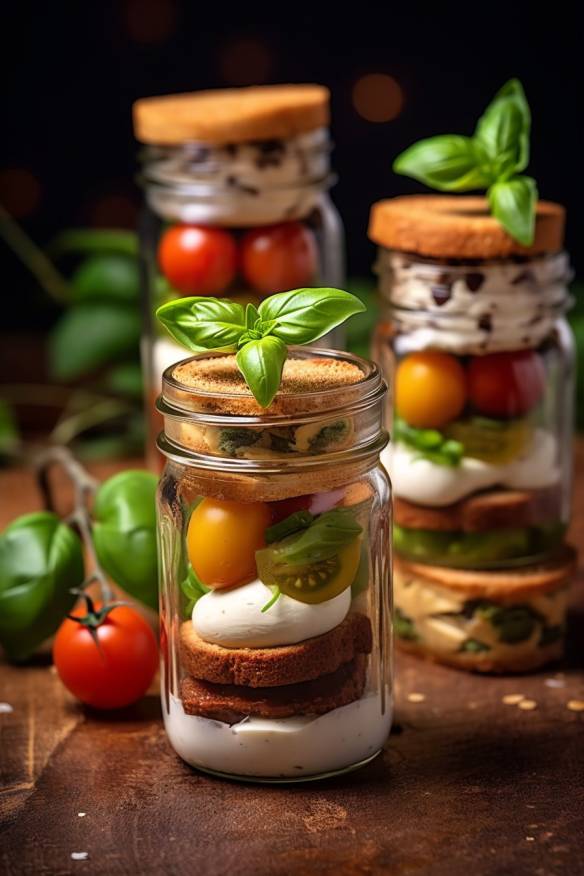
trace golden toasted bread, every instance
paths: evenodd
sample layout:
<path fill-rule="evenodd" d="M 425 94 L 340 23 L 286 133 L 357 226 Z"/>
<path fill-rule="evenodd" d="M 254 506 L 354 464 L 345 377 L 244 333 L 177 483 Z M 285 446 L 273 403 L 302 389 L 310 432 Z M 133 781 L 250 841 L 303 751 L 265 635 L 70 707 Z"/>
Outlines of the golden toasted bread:
<path fill-rule="evenodd" d="M 183 623 L 180 632 L 182 669 L 194 678 L 220 684 L 232 684 L 257 688 L 275 687 L 309 681 L 334 672 L 343 664 L 349 662 L 358 654 L 370 653 L 372 646 L 372 631 L 369 619 L 364 614 L 354 613 L 348 615 L 342 623 L 327 633 L 296 644 L 269 648 L 227 648 L 203 641 L 197 634 L 190 620 Z"/>
<path fill-rule="evenodd" d="M 365 686 L 367 658 L 362 653 L 343 665 L 333 673 L 301 683 L 261 689 L 229 685 L 214 684 L 189 677 L 181 682 L 181 697 L 186 714 L 202 716 L 227 723 L 235 723 L 250 715 L 267 718 L 282 718 L 300 715 L 320 715 L 359 699 L 362 695 Z"/>

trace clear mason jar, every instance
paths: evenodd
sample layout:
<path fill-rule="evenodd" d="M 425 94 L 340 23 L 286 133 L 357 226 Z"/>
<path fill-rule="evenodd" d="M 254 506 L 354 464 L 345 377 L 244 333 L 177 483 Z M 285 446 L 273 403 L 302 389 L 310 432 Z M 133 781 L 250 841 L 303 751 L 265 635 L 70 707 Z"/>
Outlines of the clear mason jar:
<path fill-rule="evenodd" d="M 470 569 L 493 569 L 543 561 L 553 556 L 561 544 L 569 520 L 572 460 L 574 360 L 572 336 L 565 315 L 568 305 L 569 262 L 565 252 L 494 259 L 432 258 L 381 247 L 376 265 L 383 309 L 374 344 L 376 357 L 394 390 L 387 414 L 393 443 L 382 455 L 394 485 L 394 543 L 396 552 L 410 561 Z"/>
<path fill-rule="evenodd" d="M 193 767 L 231 777 L 269 781 L 305 780 L 351 770 L 373 758 L 382 748 L 390 728 L 392 711 L 391 644 L 390 486 L 379 456 L 388 439 L 381 422 L 385 385 L 376 366 L 347 354 L 297 347 L 287 361 L 281 390 L 265 412 L 241 386 L 220 392 L 218 380 L 235 373 L 232 355 L 198 356 L 166 369 L 158 406 L 165 423 L 157 445 L 166 458 L 158 495 L 162 664 L 161 693 L 166 731 L 176 752 Z M 319 378 L 316 390 L 310 378 L 331 367 L 350 373 L 350 386 Z"/>
<path fill-rule="evenodd" d="M 156 142 L 149 127 L 145 138 L 139 125 L 136 135 L 147 143 L 141 154 L 140 180 L 145 194 L 145 205 L 140 224 L 145 324 L 142 347 L 149 429 L 149 448 L 152 453 L 160 424 L 154 406 L 164 369 L 184 356 L 186 351 L 169 338 L 153 316 L 158 306 L 175 297 L 204 294 L 257 304 L 266 295 L 291 289 L 318 285 L 344 287 L 344 246 L 342 222 L 328 192 L 334 180 L 330 167 L 331 142 L 327 128 L 321 125 L 306 131 L 306 118 L 299 115 L 301 129 L 288 135 L 242 140 Z M 184 102 L 173 112 L 174 105 L 161 98 L 165 131 L 183 118 Z M 181 232 L 201 256 L 197 270 L 191 259 L 179 258 Z M 229 103 L 234 125 L 250 112 L 246 99 L 240 105 Z M 270 101 L 270 112 L 277 108 L 278 96 L 268 87 L 253 90 Z M 342 346 L 342 330 L 326 338 L 324 346 Z M 221 109 L 226 92 L 217 91 L 217 102 Z M 285 91 L 283 107 L 289 111 L 289 100 Z M 279 131 L 279 116 L 275 119 L 273 131 Z M 299 100 L 305 99 L 303 87 L 299 90 Z"/>

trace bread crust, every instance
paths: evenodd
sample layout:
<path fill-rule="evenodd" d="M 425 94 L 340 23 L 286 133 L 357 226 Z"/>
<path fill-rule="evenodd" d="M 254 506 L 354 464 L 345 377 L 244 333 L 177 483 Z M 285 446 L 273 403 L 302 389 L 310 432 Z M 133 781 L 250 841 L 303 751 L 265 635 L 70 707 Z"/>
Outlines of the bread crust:
<path fill-rule="evenodd" d="M 422 564 L 408 561 L 398 556 L 394 556 L 394 570 L 395 574 L 448 588 L 471 599 L 475 598 L 493 600 L 503 605 L 515 603 L 518 598 L 526 598 L 555 590 L 569 585 L 571 578 L 575 572 L 577 556 L 575 550 L 569 546 L 565 546 L 552 561 L 545 563 L 510 569 L 489 571 L 456 569 L 442 566 Z"/>
<path fill-rule="evenodd" d="M 396 647 L 401 651 L 413 654 L 435 663 L 469 671 L 473 671 L 490 674 L 519 673 L 532 671 L 561 658 L 563 653 L 563 641 L 561 640 L 544 647 L 540 647 L 528 653 L 519 654 L 513 658 L 494 658 L 484 654 L 475 654 L 467 652 L 455 652 L 445 655 L 438 656 L 426 648 L 423 643 L 409 641 L 396 637 Z"/>
<path fill-rule="evenodd" d="M 248 716 L 252 716 L 276 719 L 302 715 L 321 715 L 359 699 L 365 689 L 367 658 L 361 653 L 351 661 L 343 664 L 335 672 L 310 681 L 271 688 L 252 688 L 233 685 L 219 685 L 189 677 L 182 680 L 181 687 L 181 697 L 186 714 L 201 716 L 228 723 L 235 723 Z"/>
<path fill-rule="evenodd" d="M 515 255 L 534 255 L 559 252 L 562 248 L 564 240 L 565 210 L 560 204 L 544 201 L 537 201 L 535 235 L 531 246 L 523 246 L 511 237 L 490 213 L 487 200 L 477 196 L 411 195 L 376 202 L 371 209 L 368 233 L 371 240 L 385 247 L 424 256 L 460 259 L 489 259 L 504 258 Z"/>
<path fill-rule="evenodd" d="M 430 507 L 420 505 L 399 497 L 394 497 L 394 521 L 398 525 L 406 528 L 439 531 L 483 532 L 495 529 L 518 528 L 547 525 L 555 522 L 561 518 L 562 487 L 556 486 L 539 490 L 506 490 L 502 489 L 490 490 L 473 495 L 454 504 L 442 507 Z"/>
<path fill-rule="evenodd" d="M 325 86 L 313 84 L 299 85 L 276 85 L 231 89 L 220 89 L 144 98 L 135 102 L 133 108 L 134 132 L 139 142 L 166 145 L 174 145 L 187 142 L 202 142 L 218 144 L 235 143 L 258 140 L 285 139 L 330 125 L 330 92 Z"/>
<path fill-rule="evenodd" d="M 309 681 L 334 672 L 343 664 L 352 660 L 359 654 L 369 654 L 372 649 L 372 633 L 370 621 L 364 614 L 350 613 L 341 624 L 324 634 L 296 644 L 269 648 L 228 648 L 205 642 L 198 636 L 190 619 L 183 623 L 180 630 L 180 652 L 182 667 L 193 678 L 214 683 L 260 688 L 276 687 Z"/>

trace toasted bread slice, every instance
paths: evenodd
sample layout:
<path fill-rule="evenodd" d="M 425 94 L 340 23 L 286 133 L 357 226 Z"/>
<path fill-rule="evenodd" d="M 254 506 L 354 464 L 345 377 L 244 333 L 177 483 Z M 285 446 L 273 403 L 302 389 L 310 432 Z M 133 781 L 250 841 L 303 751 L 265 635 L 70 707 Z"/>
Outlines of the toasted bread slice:
<path fill-rule="evenodd" d="M 309 681 L 334 672 L 343 664 L 353 660 L 356 655 L 370 653 L 372 646 L 372 631 L 369 619 L 363 614 L 353 613 L 348 615 L 342 623 L 327 633 L 296 644 L 269 648 L 227 648 L 203 641 L 197 634 L 190 619 L 182 624 L 180 633 L 182 666 L 187 673 L 197 679 L 204 680 L 217 684 L 231 684 L 256 688 L 264 688 L 288 685 Z"/>
<path fill-rule="evenodd" d="M 398 497 L 394 498 L 394 519 L 396 524 L 405 528 L 440 531 L 482 532 L 494 529 L 517 528 L 546 525 L 555 522 L 561 518 L 562 491 L 559 485 L 553 487 L 536 490 L 514 490 L 494 489 L 479 493 L 451 505 L 439 508 L 422 506 Z"/>
<path fill-rule="evenodd" d="M 255 689 L 233 685 L 218 685 L 188 677 L 181 682 L 181 697 L 186 714 L 201 716 L 228 723 L 235 723 L 248 716 L 254 716 L 274 719 L 302 715 L 320 715 L 359 699 L 365 687 L 367 659 L 365 655 L 359 654 L 351 661 L 342 665 L 334 672 L 314 680 L 271 688 Z"/>

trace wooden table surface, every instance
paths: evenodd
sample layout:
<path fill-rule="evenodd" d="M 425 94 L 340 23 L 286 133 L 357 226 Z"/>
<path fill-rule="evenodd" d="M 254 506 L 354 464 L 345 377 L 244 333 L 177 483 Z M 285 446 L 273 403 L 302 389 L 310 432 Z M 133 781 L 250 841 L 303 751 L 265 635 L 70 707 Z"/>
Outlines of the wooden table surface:
<path fill-rule="evenodd" d="M 0 699 L 14 710 L 0 715 L 1 808 L 0 871 L 7 876 L 26 874 L 173 874 L 248 876 L 311 874 L 398 874 L 530 876 L 574 876 L 584 873 L 584 715 L 567 709 L 569 699 L 584 699 L 584 577 L 581 571 L 575 587 L 567 658 L 562 664 L 532 675 L 501 679 L 471 675 L 397 656 L 397 711 L 395 728 L 381 756 L 361 771 L 333 780 L 301 786 L 258 786 L 225 782 L 195 772 L 178 759 L 165 739 L 157 696 L 148 696 L 140 705 L 114 715 L 90 713 L 68 697 L 48 664 L 18 669 L 0 666 Z M 32 481 L 27 473 L 13 471 L 0 474 L 0 526 L 17 514 L 40 506 Z M 571 542 L 584 545 L 584 442 L 577 447 L 577 490 Z M 537 701 L 537 709 L 528 712 L 502 703 L 503 695 L 519 692 Z M 425 694 L 424 702 L 412 703 L 407 697 L 412 692 Z M 71 858 L 80 851 L 88 854 L 84 861 Z"/>

